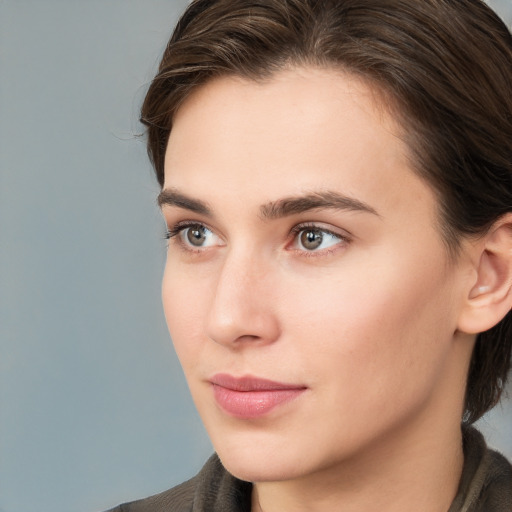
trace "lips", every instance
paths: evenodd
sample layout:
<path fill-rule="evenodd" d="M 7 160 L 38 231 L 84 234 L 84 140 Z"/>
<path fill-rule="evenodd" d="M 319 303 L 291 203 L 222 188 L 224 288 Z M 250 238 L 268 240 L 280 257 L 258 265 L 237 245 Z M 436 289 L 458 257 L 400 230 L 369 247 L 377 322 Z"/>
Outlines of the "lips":
<path fill-rule="evenodd" d="M 250 376 L 237 378 L 227 374 L 217 374 L 210 379 L 215 400 L 222 410 L 232 416 L 243 419 L 253 419 L 266 415 L 276 408 L 285 404 L 296 398 L 306 390 L 305 386 L 293 384 L 287 384 Z"/>

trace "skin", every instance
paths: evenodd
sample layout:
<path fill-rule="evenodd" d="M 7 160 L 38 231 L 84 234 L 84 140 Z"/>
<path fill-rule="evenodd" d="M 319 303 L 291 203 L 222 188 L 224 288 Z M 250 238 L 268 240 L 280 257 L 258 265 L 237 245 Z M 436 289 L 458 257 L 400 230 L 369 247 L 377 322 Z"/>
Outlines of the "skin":
<path fill-rule="evenodd" d="M 463 460 L 460 429 L 466 374 L 475 337 L 457 329 L 465 303 L 475 281 L 474 262 L 463 244 L 459 258 L 450 259 L 440 233 L 436 195 L 412 170 L 408 150 L 391 115 L 381 106 L 378 94 L 353 76 L 327 69 L 297 68 L 282 71 L 261 83 L 232 77 L 218 78 L 195 91 L 178 110 L 167 148 L 162 210 L 171 233 L 163 285 L 163 302 L 169 329 L 194 400 L 216 450 L 227 469 L 237 477 L 254 482 L 253 510 L 274 511 L 370 510 L 391 511 L 446 511 L 456 493 Z M 214 399 L 210 378 L 218 372 L 238 376 L 251 375 L 307 388 L 297 398 L 256 419 L 238 419 L 224 412 Z M 324 207 L 276 214 L 285 199 L 318 194 L 335 193 L 350 199 L 348 207 Z M 205 238 L 196 247 L 187 235 L 205 225 Z M 308 230 L 323 240 L 317 248 L 302 243 Z"/>

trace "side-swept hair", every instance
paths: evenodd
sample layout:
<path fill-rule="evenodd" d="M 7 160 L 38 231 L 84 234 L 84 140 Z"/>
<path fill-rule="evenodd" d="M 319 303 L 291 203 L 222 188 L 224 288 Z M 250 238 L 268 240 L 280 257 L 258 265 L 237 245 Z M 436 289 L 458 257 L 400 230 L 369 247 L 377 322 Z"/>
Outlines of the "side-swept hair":
<path fill-rule="evenodd" d="M 512 36 L 498 16 L 481 0 L 195 0 L 189 6 L 178 23 L 165 51 L 157 74 L 150 86 L 142 108 L 141 120 L 147 127 L 148 149 L 159 183 L 163 185 L 165 151 L 175 112 L 195 88 L 218 76 L 234 75 L 256 80 L 264 79 L 287 65 L 308 65 L 342 69 L 362 78 L 385 98 L 385 103 L 402 125 L 404 139 L 413 154 L 413 169 L 430 184 L 438 195 L 441 232 L 449 253 L 456 256 L 462 236 L 483 235 L 499 217 L 512 210 Z M 468 375 L 464 420 L 471 424 L 499 401 L 510 368 L 512 347 L 512 318 L 510 312 L 498 325 L 478 336 Z"/>

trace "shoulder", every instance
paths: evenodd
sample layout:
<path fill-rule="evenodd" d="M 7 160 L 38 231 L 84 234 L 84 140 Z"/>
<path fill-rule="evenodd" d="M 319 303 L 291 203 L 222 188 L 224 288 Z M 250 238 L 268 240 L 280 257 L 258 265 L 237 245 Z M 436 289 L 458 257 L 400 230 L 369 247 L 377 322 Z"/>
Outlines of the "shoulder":
<path fill-rule="evenodd" d="M 193 498 L 195 485 L 195 477 L 173 488 L 158 494 L 151 496 L 147 498 L 120 505 L 106 512 L 164 512 L 168 511 L 179 512 L 187 512 L 192 511 Z"/>
<path fill-rule="evenodd" d="M 239 512 L 250 511 L 251 484 L 237 479 L 228 473 L 224 468 L 217 455 L 213 455 L 206 463 L 198 474 L 193 478 L 173 488 L 153 496 L 116 507 L 106 512 L 204 512 Z"/>
<path fill-rule="evenodd" d="M 449 512 L 512 512 L 512 466 L 508 460 L 500 454 L 488 448 L 481 434 L 473 428 L 464 431 L 464 442 L 465 462 L 458 494 Z"/>
<path fill-rule="evenodd" d="M 480 500 L 480 507 L 475 509 L 476 511 L 495 512 L 512 512 L 512 466 L 502 455 L 492 450 L 487 450 L 487 462 L 486 475 L 482 489 Z"/>

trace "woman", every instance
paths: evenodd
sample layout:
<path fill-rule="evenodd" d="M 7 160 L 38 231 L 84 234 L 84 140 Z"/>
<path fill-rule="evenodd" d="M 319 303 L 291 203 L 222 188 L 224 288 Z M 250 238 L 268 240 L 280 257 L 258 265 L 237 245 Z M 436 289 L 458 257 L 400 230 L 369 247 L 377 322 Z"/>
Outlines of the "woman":
<path fill-rule="evenodd" d="M 512 249 L 512 36 L 496 15 L 480 0 L 194 0 L 176 27 L 142 107 L 142 119 L 148 128 L 148 148 L 162 191 L 158 199 L 168 226 L 169 249 L 163 284 L 163 302 L 169 329 L 195 402 L 217 453 L 195 478 L 165 493 L 114 509 L 122 511 L 400 511 L 503 512 L 512 510 L 512 466 L 500 455 L 487 449 L 481 435 L 469 426 L 497 403 L 509 372 L 511 351 Z"/>

